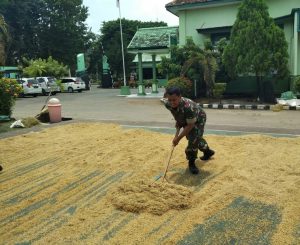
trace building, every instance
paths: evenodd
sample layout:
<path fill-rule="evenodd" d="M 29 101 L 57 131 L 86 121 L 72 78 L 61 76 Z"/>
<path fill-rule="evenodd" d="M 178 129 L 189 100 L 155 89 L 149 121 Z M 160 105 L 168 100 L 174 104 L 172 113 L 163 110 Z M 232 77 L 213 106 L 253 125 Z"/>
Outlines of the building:
<path fill-rule="evenodd" d="M 179 17 L 179 45 L 184 45 L 187 37 L 191 37 L 196 44 L 203 46 L 205 39 L 210 38 L 213 44 L 222 38 L 225 37 L 229 38 L 231 29 L 236 19 L 236 17 L 241 0 L 174 0 L 166 5 L 166 9 L 170 12 Z M 289 68 L 292 76 L 300 76 L 300 0 L 265 0 L 268 7 L 270 16 L 274 19 L 276 24 L 280 26 L 284 31 L 288 45 L 289 61 Z"/>
<path fill-rule="evenodd" d="M 170 49 L 171 45 L 178 45 L 178 27 L 172 27 L 165 26 L 161 27 L 142 28 L 138 29 L 128 46 L 126 50 L 130 53 L 137 54 L 133 62 L 139 64 L 137 65 L 138 75 L 138 95 L 145 95 L 144 86 L 144 75 L 148 80 L 152 76 L 152 93 L 158 93 L 157 87 L 160 86 L 165 85 L 167 79 L 157 79 L 157 71 L 156 67 L 157 63 L 161 61 L 161 56 L 170 56 Z M 156 83 L 157 80 L 159 84 Z"/>
<path fill-rule="evenodd" d="M 210 38 L 214 43 L 223 37 L 229 37 L 231 28 L 234 24 L 241 0 L 174 0 L 166 5 L 167 10 L 179 17 L 179 44 L 182 45 L 185 43 L 186 37 L 192 37 L 195 43 L 202 45 L 205 39 Z M 290 57 L 289 63 L 290 69 L 292 75 L 300 75 L 300 9 L 300 0 L 288 0 L 284 1 L 280 0 L 265 0 L 269 8 L 269 14 L 279 26 L 283 28 L 288 45 L 288 50 Z"/>
<path fill-rule="evenodd" d="M 8 78 L 16 79 L 19 78 L 20 74 L 21 74 L 21 70 L 17 67 L 7 66 L 0 66 L 0 77 L 2 76 Z"/>

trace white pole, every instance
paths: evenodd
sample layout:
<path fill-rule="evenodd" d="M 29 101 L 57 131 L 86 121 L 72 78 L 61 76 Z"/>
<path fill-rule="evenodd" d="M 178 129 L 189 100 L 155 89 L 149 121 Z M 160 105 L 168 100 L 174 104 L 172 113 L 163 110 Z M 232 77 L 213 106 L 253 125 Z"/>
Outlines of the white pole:
<path fill-rule="evenodd" d="M 126 79 L 125 64 L 124 54 L 123 39 L 122 29 L 121 16 L 121 11 L 120 2 L 121 1 L 117 0 L 117 5 L 119 9 L 119 16 L 120 24 L 121 40 L 122 54 L 123 68 L 124 84 L 125 87 L 126 85 Z"/>

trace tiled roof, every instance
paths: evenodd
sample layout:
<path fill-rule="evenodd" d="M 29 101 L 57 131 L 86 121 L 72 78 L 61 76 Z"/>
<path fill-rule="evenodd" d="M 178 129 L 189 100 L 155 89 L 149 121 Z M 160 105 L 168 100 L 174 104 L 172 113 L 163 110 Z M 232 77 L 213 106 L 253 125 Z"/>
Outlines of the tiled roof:
<path fill-rule="evenodd" d="M 181 5 L 195 3 L 208 2 L 213 1 L 215 0 L 173 0 L 173 1 L 167 4 L 166 3 L 166 7 L 168 7 L 177 5 Z"/>
<path fill-rule="evenodd" d="M 163 26 L 165 27 L 160 27 L 142 28 L 137 31 L 134 36 L 127 48 L 130 50 L 154 49 L 158 49 L 171 47 L 170 46 L 170 39 L 173 40 L 177 40 L 178 36 L 178 27 L 171 27 Z"/>

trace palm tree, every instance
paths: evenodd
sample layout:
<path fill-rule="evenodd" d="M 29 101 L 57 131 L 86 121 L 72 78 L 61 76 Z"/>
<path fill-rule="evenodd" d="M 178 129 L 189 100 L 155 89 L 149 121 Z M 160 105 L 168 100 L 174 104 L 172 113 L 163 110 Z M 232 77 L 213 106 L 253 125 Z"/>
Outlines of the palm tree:
<path fill-rule="evenodd" d="M 9 35 L 7 23 L 6 23 L 4 18 L 1 14 L 0 16 L 0 65 L 5 65 L 6 55 L 6 48 L 10 38 L 10 35 Z"/>
<path fill-rule="evenodd" d="M 202 68 L 203 72 L 203 79 L 206 85 L 206 96 L 208 97 L 212 97 L 213 95 L 213 89 L 215 81 L 215 76 L 217 69 L 218 68 L 216 59 L 213 54 L 212 50 L 208 42 L 207 44 L 206 42 L 204 50 L 194 44 L 192 40 L 187 40 L 186 48 L 187 47 L 189 51 L 188 57 L 189 57 L 184 63 L 181 70 L 181 76 L 185 76 L 191 67 L 198 64 Z"/>

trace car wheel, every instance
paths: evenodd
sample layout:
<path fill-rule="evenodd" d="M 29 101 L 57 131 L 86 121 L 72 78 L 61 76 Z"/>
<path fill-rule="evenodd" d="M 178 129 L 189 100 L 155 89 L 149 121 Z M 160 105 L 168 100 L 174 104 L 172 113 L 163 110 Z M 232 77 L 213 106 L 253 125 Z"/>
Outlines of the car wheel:
<path fill-rule="evenodd" d="M 68 90 L 69 93 L 73 93 L 74 91 L 72 87 L 69 87 Z"/>
<path fill-rule="evenodd" d="M 81 93 L 82 91 L 83 90 L 78 90 L 78 93 Z"/>
<path fill-rule="evenodd" d="M 42 90 L 42 95 L 46 96 L 47 94 L 45 90 L 43 88 Z"/>
<path fill-rule="evenodd" d="M 33 97 L 37 97 L 37 94 L 33 94 Z"/>
<path fill-rule="evenodd" d="M 55 95 L 56 95 L 56 92 L 53 92 L 50 94 Z"/>

